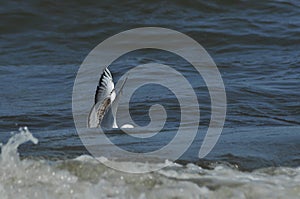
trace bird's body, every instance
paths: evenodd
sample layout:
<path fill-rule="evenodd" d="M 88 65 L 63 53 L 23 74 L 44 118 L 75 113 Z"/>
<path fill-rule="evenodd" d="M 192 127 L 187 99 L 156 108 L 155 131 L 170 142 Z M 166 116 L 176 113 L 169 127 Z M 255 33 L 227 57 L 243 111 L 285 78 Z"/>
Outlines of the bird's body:
<path fill-rule="evenodd" d="M 95 103 L 92 108 L 89 115 L 88 120 L 88 127 L 91 128 L 97 128 L 101 126 L 103 128 L 109 129 L 114 128 L 118 128 L 117 122 L 116 119 L 116 115 L 118 106 L 119 98 L 126 80 L 123 83 L 118 93 L 116 93 L 111 72 L 106 68 L 101 76 L 96 90 L 95 97 Z M 126 124 L 127 128 L 128 124 Z M 129 124 L 129 126 L 133 126 L 131 125 Z"/>

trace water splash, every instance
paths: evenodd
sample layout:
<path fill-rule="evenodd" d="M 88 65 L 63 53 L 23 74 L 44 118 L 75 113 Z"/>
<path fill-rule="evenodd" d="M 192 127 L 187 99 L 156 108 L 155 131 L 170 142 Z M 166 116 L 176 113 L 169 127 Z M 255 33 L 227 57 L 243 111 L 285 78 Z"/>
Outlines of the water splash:
<path fill-rule="evenodd" d="M 27 127 L 20 127 L 19 129 L 19 133 L 16 134 L 11 137 L 5 145 L 2 144 L 4 143 L 0 143 L 1 149 L 0 161 L 0 165 L 1 165 L 5 164 L 6 166 L 11 164 L 8 163 L 16 163 L 20 161 L 19 158 L 19 154 L 17 150 L 18 147 L 22 144 L 29 141 L 34 142 L 32 143 L 37 144 L 39 140 L 32 135 Z"/>
<path fill-rule="evenodd" d="M 75 159 L 71 159 L 60 161 L 55 161 L 50 163 L 46 160 L 32 160 L 27 158 L 20 160 L 17 150 L 18 146 L 28 141 L 32 141 L 35 145 L 38 141 L 26 127 L 19 129 L 19 133 L 13 135 L 6 144 L 2 145 L 2 152 L 0 156 L 0 199 L 18 198 L 22 199 L 35 198 L 47 198 L 51 199 L 68 198 L 141 198 L 222 198 L 299 198 L 300 194 L 300 168 L 283 168 L 285 167 L 259 169 L 252 172 L 243 172 L 232 168 L 222 164 L 217 166 L 211 170 L 207 170 L 193 164 L 189 164 L 185 166 L 176 164 L 171 162 L 165 162 L 172 165 L 161 170 L 150 173 L 137 175 L 137 174 L 124 173 L 108 168 L 91 156 L 80 156 Z M 158 167 L 161 165 L 153 164 L 146 164 L 134 162 L 127 162 L 113 161 L 114 164 L 121 164 L 125 167 L 129 167 L 133 169 L 143 169 L 143 167 Z"/>

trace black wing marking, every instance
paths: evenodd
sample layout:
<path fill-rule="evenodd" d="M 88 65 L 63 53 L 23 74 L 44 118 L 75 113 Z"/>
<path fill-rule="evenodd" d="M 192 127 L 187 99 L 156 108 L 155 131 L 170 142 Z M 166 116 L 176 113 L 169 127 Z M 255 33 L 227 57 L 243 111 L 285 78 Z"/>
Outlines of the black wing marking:
<path fill-rule="evenodd" d="M 102 74 L 99 81 L 96 91 L 95 96 L 95 104 L 102 99 L 108 97 L 111 93 L 113 89 L 114 85 L 113 84 L 111 72 L 110 72 L 107 67 Z"/>

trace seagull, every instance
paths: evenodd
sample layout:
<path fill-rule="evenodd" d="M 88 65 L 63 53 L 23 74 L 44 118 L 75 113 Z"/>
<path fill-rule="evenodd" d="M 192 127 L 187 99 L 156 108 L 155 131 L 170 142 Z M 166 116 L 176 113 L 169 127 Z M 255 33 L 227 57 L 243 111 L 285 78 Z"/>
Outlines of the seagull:
<path fill-rule="evenodd" d="M 95 103 L 92 108 L 89 114 L 88 119 L 88 128 L 97 128 L 101 127 L 107 129 L 119 128 L 117 124 L 116 117 L 118 106 L 118 102 L 123 88 L 127 78 L 123 82 L 118 92 L 116 92 L 114 83 L 113 82 L 113 78 L 111 73 L 108 68 L 106 68 L 101 76 L 96 90 L 95 97 Z M 125 124 L 120 128 L 133 128 L 132 124 Z"/>

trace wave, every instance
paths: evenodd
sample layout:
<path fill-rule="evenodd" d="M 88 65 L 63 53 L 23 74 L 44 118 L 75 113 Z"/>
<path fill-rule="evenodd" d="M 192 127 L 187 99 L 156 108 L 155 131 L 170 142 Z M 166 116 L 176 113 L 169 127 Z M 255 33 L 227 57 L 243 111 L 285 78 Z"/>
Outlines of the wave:
<path fill-rule="evenodd" d="M 159 164 L 166 164 L 170 166 L 154 172 L 142 174 L 133 174 L 120 172 L 109 168 L 100 163 L 99 160 L 87 155 L 80 156 L 74 159 L 55 161 L 50 161 L 26 158 L 21 160 L 17 151 L 17 147 L 28 141 L 36 143 L 39 141 L 29 131 L 27 128 L 21 128 L 19 133 L 12 136 L 6 144 L 2 145 L 0 160 L 0 194 L 2 199 L 9 198 L 175 198 L 278 198 L 299 198 L 300 192 L 300 167 L 296 168 L 281 167 L 260 169 L 249 172 L 243 172 L 236 169 L 225 164 L 220 164 L 211 169 L 205 169 L 194 164 L 188 164 L 184 166 L 179 164 L 167 161 Z M 117 164 L 137 170 L 147 167 L 162 167 L 158 164 L 148 164 L 128 161 L 124 162 L 115 162 L 112 164 Z M 101 156 L 102 161 L 106 159 Z"/>

